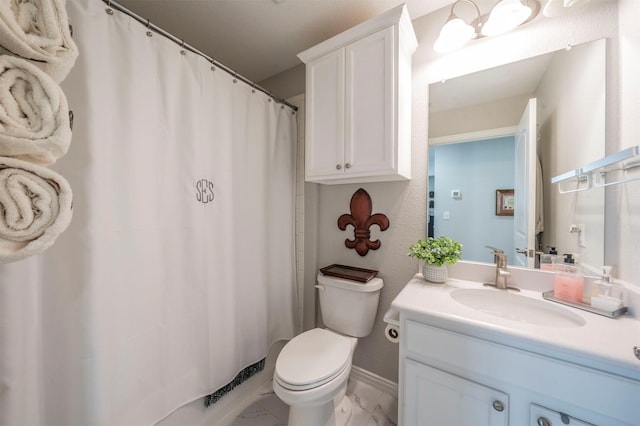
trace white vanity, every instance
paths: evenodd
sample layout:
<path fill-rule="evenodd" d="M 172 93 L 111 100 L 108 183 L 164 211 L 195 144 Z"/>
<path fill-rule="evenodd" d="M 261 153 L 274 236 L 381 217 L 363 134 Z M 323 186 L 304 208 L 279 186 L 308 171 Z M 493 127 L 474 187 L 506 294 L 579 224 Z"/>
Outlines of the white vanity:
<path fill-rule="evenodd" d="M 484 287 L 481 282 L 452 278 L 445 284 L 429 284 L 418 273 L 393 301 L 391 308 L 399 313 L 400 341 L 399 352 L 399 425 L 431 426 L 532 425 L 539 426 L 581 425 L 640 425 L 640 360 L 634 354 L 634 345 L 640 344 L 640 321 L 629 316 L 612 319 L 544 300 L 538 290 L 525 289 L 515 292 Z M 549 277 L 528 272 L 530 277 Z"/>

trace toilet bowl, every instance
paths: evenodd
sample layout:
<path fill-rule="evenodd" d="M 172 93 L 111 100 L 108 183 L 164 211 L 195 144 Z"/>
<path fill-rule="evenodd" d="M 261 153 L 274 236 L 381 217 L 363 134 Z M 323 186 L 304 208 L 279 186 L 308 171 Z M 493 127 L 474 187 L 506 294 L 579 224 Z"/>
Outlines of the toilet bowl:
<path fill-rule="evenodd" d="M 351 407 L 350 401 L 345 397 L 347 384 L 358 337 L 364 337 L 370 333 L 375 320 L 382 280 L 377 278 L 365 283 L 329 277 L 319 274 L 318 281 L 320 304 L 323 320 L 328 328 L 314 328 L 295 337 L 284 346 L 276 361 L 273 383 L 274 392 L 284 402 L 290 406 L 288 424 L 310 426 L 341 426 L 349 419 Z"/>
<path fill-rule="evenodd" d="M 335 425 L 335 407 L 339 405 L 346 392 L 347 381 L 351 370 L 352 360 L 357 341 L 354 337 L 344 336 L 326 329 L 315 328 L 297 336 L 284 346 L 277 359 L 273 382 L 274 391 L 281 400 L 290 406 L 289 417 L 289 425 Z"/>

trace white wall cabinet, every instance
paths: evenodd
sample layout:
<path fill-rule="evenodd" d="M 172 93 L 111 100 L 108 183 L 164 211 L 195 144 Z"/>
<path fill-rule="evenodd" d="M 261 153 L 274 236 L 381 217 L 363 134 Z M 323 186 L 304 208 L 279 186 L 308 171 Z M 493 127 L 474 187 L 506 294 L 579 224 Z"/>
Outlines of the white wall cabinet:
<path fill-rule="evenodd" d="M 405 6 L 399 6 L 380 16 L 357 26 L 297 55 L 306 65 L 305 180 L 327 184 L 383 181 L 409 179 L 411 151 L 410 129 L 411 125 L 411 55 L 417 46 L 417 41 Z"/>
<path fill-rule="evenodd" d="M 407 317 L 400 311 L 401 335 L 400 343 L 399 424 L 406 426 L 421 425 L 562 426 L 567 424 L 575 426 L 625 426 L 638 425 L 637 406 L 640 396 L 640 383 L 617 375 L 519 349 L 422 323 Z"/>

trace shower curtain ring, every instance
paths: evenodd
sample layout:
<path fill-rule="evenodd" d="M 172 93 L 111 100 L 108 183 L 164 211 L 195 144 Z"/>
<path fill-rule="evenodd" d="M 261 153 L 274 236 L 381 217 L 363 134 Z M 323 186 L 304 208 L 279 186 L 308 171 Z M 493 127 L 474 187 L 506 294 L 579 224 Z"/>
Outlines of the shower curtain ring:
<path fill-rule="evenodd" d="M 256 84 L 255 82 L 253 83 L 252 84 L 252 93 L 255 93 L 256 92 L 255 88 Z"/>
<path fill-rule="evenodd" d="M 237 83 L 237 77 L 238 73 L 236 72 L 234 72 L 234 78 L 233 82 L 236 83 Z"/>

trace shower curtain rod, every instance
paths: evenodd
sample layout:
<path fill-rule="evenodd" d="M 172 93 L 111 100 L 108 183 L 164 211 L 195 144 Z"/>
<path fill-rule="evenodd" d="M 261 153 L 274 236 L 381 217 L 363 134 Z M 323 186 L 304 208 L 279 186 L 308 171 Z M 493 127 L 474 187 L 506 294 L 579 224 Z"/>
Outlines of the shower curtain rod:
<path fill-rule="evenodd" d="M 250 86 L 254 89 L 262 92 L 278 103 L 284 104 L 295 111 L 299 110 L 296 106 L 289 103 L 285 100 L 278 97 L 245 77 L 241 75 L 192 46 L 186 43 L 182 40 L 154 24 L 132 11 L 112 0 L 101 0 L 110 8 L 114 8 L 136 20 L 150 29 L 169 39 L 184 49 L 192 52 L 206 59 L 207 61 L 223 70 L 237 79 L 242 81 Z M 107 9 L 108 14 L 110 9 Z"/>

